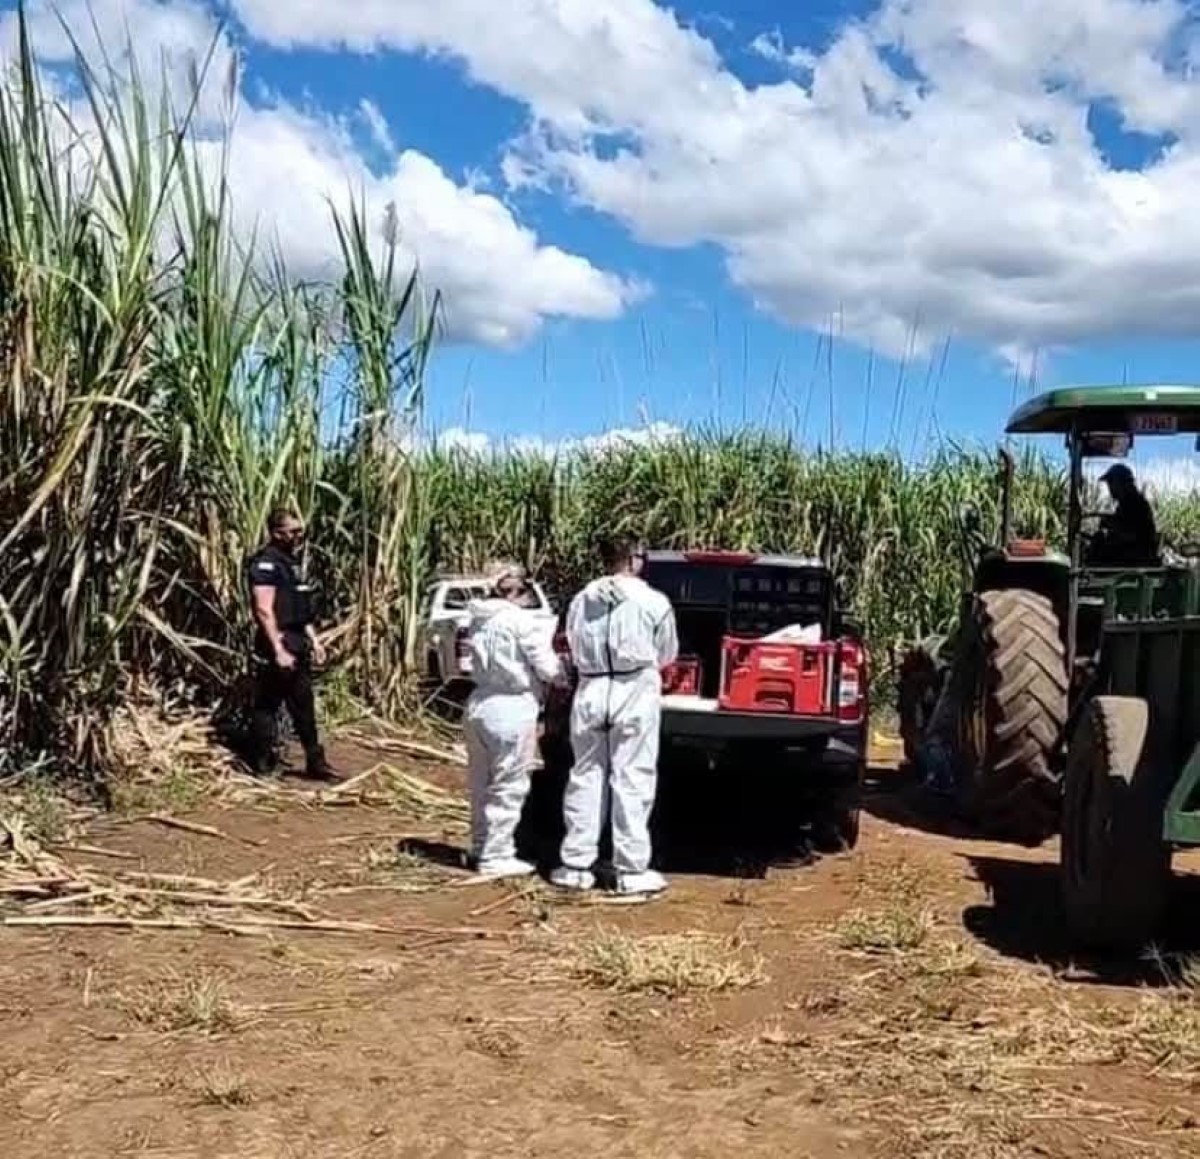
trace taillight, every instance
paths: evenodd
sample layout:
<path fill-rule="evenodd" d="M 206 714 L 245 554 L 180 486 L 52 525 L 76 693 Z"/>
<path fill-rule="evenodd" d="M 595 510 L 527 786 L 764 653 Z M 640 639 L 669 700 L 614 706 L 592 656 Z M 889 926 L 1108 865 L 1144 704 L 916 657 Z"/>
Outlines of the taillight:
<path fill-rule="evenodd" d="M 839 648 L 839 657 L 836 707 L 838 720 L 845 723 L 857 723 L 862 720 L 865 712 L 868 679 L 866 650 L 856 641 L 841 641 Z"/>
<path fill-rule="evenodd" d="M 701 667 L 698 659 L 687 657 L 667 665 L 661 672 L 663 693 L 670 695 L 699 695 Z"/>
<path fill-rule="evenodd" d="M 552 641 L 552 646 L 555 652 L 561 655 L 569 654 L 569 647 L 565 631 L 557 631 L 554 635 Z"/>
<path fill-rule="evenodd" d="M 469 628 L 462 627 L 456 630 L 455 639 L 455 657 L 460 661 L 469 659 L 470 653 Z"/>

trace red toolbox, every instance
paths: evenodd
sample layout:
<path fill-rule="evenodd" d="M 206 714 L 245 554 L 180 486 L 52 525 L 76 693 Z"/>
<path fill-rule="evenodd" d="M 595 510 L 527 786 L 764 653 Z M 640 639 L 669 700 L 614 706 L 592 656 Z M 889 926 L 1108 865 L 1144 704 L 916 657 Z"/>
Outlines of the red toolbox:
<path fill-rule="evenodd" d="M 813 644 L 763 641 L 726 636 L 722 642 L 722 676 L 718 704 L 719 709 L 738 712 L 774 712 L 801 715 L 825 715 L 831 712 L 831 691 L 838 646 L 836 642 Z"/>
<path fill-rule="evenodd" d="M 698 658 L 684 655 L 662 669 L 662 692 L 668 695 L 696 695 L 700 692 L 701 676 L 701 666 Z"/>

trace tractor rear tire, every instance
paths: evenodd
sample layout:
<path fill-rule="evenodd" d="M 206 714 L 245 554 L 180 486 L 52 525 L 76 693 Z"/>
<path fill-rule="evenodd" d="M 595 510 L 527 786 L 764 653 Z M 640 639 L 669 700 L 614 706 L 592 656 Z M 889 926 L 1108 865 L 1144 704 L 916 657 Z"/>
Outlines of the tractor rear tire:
<path fill-rule="evenodd" d="M 961 765 L 959 804 L 964 814 L 986 834 L 1030 846 L 1041 844 L 1058 831 L 1061 809 L 1061 751 L 1068 713 L 1069 676 L 1059 620 L 1049 599 L 1023 588 L 984 592 L 975 599 L 971 618 L 963 633 L 961 661 L 955 674 L 963 683 L 958 700 L 958 749 Z"/>
<path fill-rule="evenodd" d="M 1163 918 L 1169 895 L 1171 852 L 1162 835 L 1165 794 L 1145 752 L 1148 729 L 1148 709 L 1145 701 L 1122 697 L 1098 697 L 1088 705 L 1070 744 L 1067 764 L 1060 863 L 1062 895 L 1070 938 L 1082 948 L 1097 951 L 1138 950 L 1153 938 Z"/>

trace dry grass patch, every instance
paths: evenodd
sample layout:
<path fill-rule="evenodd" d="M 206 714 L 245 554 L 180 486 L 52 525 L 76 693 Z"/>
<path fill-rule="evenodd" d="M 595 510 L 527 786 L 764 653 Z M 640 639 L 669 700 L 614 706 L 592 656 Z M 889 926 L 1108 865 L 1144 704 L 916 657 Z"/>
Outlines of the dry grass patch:
<path fill-rule="evenodd" d="M 871 954 L 910 954 L 919 950 L 925 951 L 931 968 L 957 972 L 962 963 L 944 959 L 938 967 L 935 960 L 957 951 L 952 943 L 939 940 L 935 952 L 931 953 L 937 922 L 936 912 L 929 899 L 928 871 L 906 860 L 861 863 L 856 886 L 856 904 L 841 916 L 832 929 L 834 941 L 843 950 Z"/>
<path fill-rule="evenodd" d="M 856 862 L 855 892 L 859 899 L 884 899 L 913 901 L 931 896 L 935 882 L 930 867 L 902 856 L 893 855 L 889 857 L 862 858 Z"/>
<path fill-rule="evenodd" d="M 1157 970 L 1167 985 L 1185 994 L 1200 995 L 1200 957 L 1174 954 L 1164 954 L 1156 948 L 1152 948 L 1148 953 L 1149 960 Z"/>
<path fill-rule="evenodd" d="M 515 1060 L 525 1054 L 523 1042 L 510 1029 L 487 1020 L 471 1027 L 468 1034 L 468 1048 L 478 1053 L 503 1061 Z"/>
<path fill-rule="evenodd" d="M 911 1159 L 1024 1159 L 1037 1153 L 1042 1131 L 1068 1132 L 1081 1149 L 1100 1120 L 1114 1133 L 1144 1141 L 1146 1153 L 1179 1153 L 1167 1130 L 1141 1110 L 1102 1104 L 1082 1083 L 1047 1082 L 1048 1076 L 1095 1073 L 1096 1068 L 1124 1066 L 1179 1085 L 1183 1100 L 1200 1079 L 1200 1000 L 1183 988 L 1126 995 L 1097 1006 L 1095 994 L 1074 995 L 1039 976 L 987 967 L 973 947 L 944 936 L 934 923 L 915 920 L 916 910 L 879 910 L 888 917 L 848 915 L 839 929 L 854 948 L 888 949 L 883 964 L 845 982 L 832 997 L 821 991 L 787 1008 L 803 1020 L 790 1026 L 786 1017 L 770 1022 L 734 1051 L 740 1066 L 765 1052 L 776 1054 L 806 1080 L 810 1099 L 879 1126 L 887 1153 Z"/>
<path fill-rule="evenodd" d="M 248 1080 L 227 1061 L 221 1060 L 200 1069 L 195 1076 L 194 1085 L 196 1096 L 202 1104 L 228 1109 L 243 1108 L 252 1104 L 254 1100 L 253 1090 Z"/>
<path fill-rule="evenodd" d="M 1200 958 L 1189 958 L 1179 965 L 1179 980 L 1177 984 L 1196 995 L 1200 997 Z"/>
<path fill-rule="evenodd" d="M 1151 1067 L 1155 1075 L 1195 1085 L 1200 1084 L 1200 1002 L 1194 994 L 1169 992 L 1161 994 L 1144 994 L 1135 1003 L 1101 1008 L 1092 1020 L 1080 1023 L 1082 1040 L 1094 1042 L 1100 1062 L 1134 1062 Z"/>
<path fill-rule="evenodd" d="M 961 942 L 935 936 L 923 942 L 923 950 L 914 956 L 913 966 L 918 972 L 932 977 L 946 979 L 980 978 L 988 968 L 983 956 L 975 947 Z"/>
<path fill-rule="evenodd" d="M 394 844 L 390 846 L 374 847 L 367 850 L 364 859 L 364 864 L 369 880 L 402 892 L 426 892 L 444 885 L 453 876 L 449 871 L 413 849 Z"/>
<path fill-rule="evenodd" d="M 124 815 L 132 815 L 157 812 L 184 813 L 194 810 L 215 794 L 213 781 L 197 775 L 187 768 L 173 768 L 160 774 L 142 774 L 135 778 L 123 778 L 115 780 L 111 790 L 114 811 Z"/>
<path fill-rule="evenodd" d="M 318 896 L 332 896 L 376 891 L 406 894 L 426 893 L 443 887 L 455 878 L 454 871 L 404 842 L 393 841 L 386 844 L 376 844 L 365 849 L 356 863 L 338 870 L 332 878 L 325 879 L 314 891 Z"/>
<path fill-rule="evenodd" d="M 925 944 L 934 927 L 934 916 L 928 908 L 901 904 L 889 907 L 876 909 L 856 908 L 846 913 L 836 924 L 835 933 L 837 943 L 841 949 L 872 953 L 903 952 L 915 950 Z"/>
<path fill-rule="evenodd" d="M 210 973 L 202 972 L 194 976 L 175 975 L 117 997 L 117 1005 L 135 1021 L 165 1032 L 195 1031 L 208 1035 L 235 1033 L 247 1024 L 249 1012 L 230 998 L 225 981 Z"/>
<path fill-rule="evenodd" d="M 208 714 L 172 708 L 163 697 L 145 694 L 141 698 L 128 700 L 116 712 L 111 733 L 112 755 L 115 766 L 109 779 L 114 808 L 121 813 L 190 811 L 228 786 L 229 777 L 240 771 L 236 758 L 216 740 Z"/>
<path fill-rule="evenodd" d="M 390 807 L 408 818 L 439 824 L 446 832 L 465 833 L 469 827 L 470 817 L 469 804 L 460 797 L 416 775 L 388 765 L 381 774 Z"/>
<path fill-rule="evenodd" d="M 574 973 L 594 986 L 625 992 L 653 992 L 671 997 L 752 988 L 767 981 L 762 956 L 749 952 L 740 938 L 724 938 L 697 932 L 635 936 L 611 929 L 602 928 L 579 940 L 575 948 Z"/>
<path fill-rule="evenodd" d="M 9 799 L 5 812 L 20 819 L 26 834 L 39 844 L 46 845 L 66 840 L 70 829 L 70 809 L 68 801 L 42 778 L 33 777 L 24 785 L 20 794 Z"/>

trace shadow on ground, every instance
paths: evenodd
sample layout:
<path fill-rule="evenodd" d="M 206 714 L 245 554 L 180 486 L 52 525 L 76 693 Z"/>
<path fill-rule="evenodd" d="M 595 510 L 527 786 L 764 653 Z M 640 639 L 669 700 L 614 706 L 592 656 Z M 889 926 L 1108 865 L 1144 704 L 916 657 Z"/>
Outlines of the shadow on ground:
<path fill-rule="evenodd" d="M 1200 878 L 1193 875 L 1176 874 L 1169 916 L 1154 950 L 1135 956 L 1090 956 L 1073 950 L 1067 935 L 1059 891 L 1058 860 L 1042 861 L 970 856 L 966 858 L 987 891 L 988 903 L 968 907 L 961 916 L 966 930 L 981 941 L 1006 956 L 1046 965 L 1074 981 L 1127 986 L 1161 986 L 1173 983 L 1171 962 L 1200 952 Z"/>
<path fill-rule="evenodd" d="M 863 808 L 865 812 L 886 823 L 935 836 L 958 840 L 982 839 L 979 831 L 954 816 L 949 805 L 924 788 L 915 774 L 906 767 L 876 769 L 871 771 L 864 786 Z"/>
<path fill-rule="evenodd" d="M 406 837 L 397 842 L 397 852 L 402 855 L 413 855 L 431 864 L 454 869 L 461 869 L 466 866 L 467 854 L 463 847 L 425 838 L 413 837 Z"/>
<path fill-rule="evenodd" d="M 699 762 L 663 761 L 651 825 L 655 867 L 667 874 L 698 874 L 736 878 L 763 878 L 771 868 L 804 866 L 813 863 L 820 855 L 838 852 L 825 839 L 818 822 L 824 819 L 822 794 L 796 792 L 800 780 L 746 768 L 709 769 Z M 559 847 L 563 836 L 562 798 L 567 778 L 567 767 L 557 762 L 536 775 L 518 835 L 520 853 L 546 871 L 558 864 Z M 606 860 L 610 853 L 606 826 L 602 829 L 601 860 Z"/>

